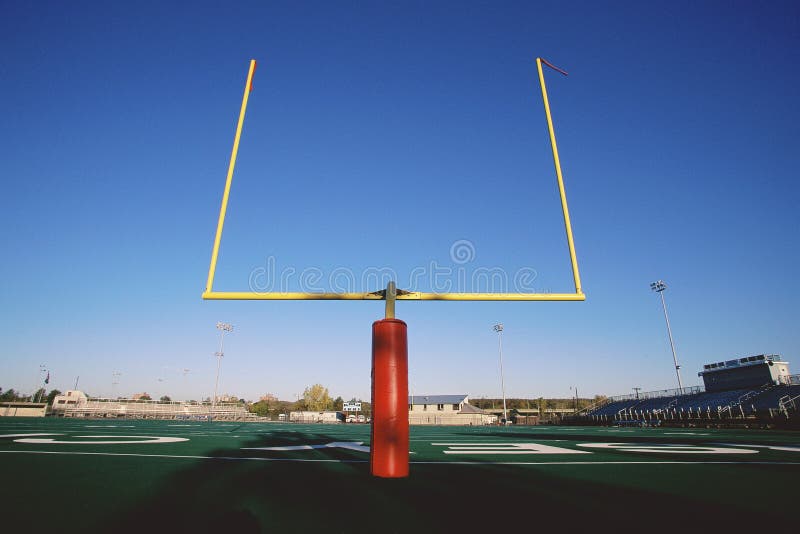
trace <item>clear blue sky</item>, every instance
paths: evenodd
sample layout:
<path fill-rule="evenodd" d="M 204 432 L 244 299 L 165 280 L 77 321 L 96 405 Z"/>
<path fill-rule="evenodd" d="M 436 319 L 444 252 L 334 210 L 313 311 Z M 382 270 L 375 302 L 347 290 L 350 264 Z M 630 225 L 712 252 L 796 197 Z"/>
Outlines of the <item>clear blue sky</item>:
<path fill-rule="evenodd" d="M 571 278 L 534 58 L 541 55 L 571 74 L 546 73 L 587 301 L 583 303 L 398 303 L 398 316 L 409 323 L 410 381 L 413 393 L 466 393 L 474 397 L 501 395 L 494 322 L 503 321 L 506 386 L 508 396 L 570 396 L 572 385 L 584 396 L 674 387 L 676 383 L 660 302 L 647 285 L 662 277 L 670 286 L 666 295 L 685 384 L 697 384 L 701 364 L 747 354 L 781 353 L 798 373 L 798 227 L 800 8 L 796 2 L 703 2 L 339 3 L 5 2 L 0 9 L 0 164 L 5 206 L 0 213 L 0 316 L 5 334 L 0 352 L 0 387 L 33 391 L 42 362 L 51 371 L 51 387 L 69 389 L 80 375 L 80 388 L 94 395 L 112 394 L 112 372 L 122 372 L 115 394 L 142 392 L 179 398 L 203 398 L 213 392 L 219 320 L 237 328 L 226 340 L 220 391 L 251 399 L 268 392 L 289 400 L 317 381 L 343 397 L 370 398 L 370 323 L 383 315 L 383 302 L 205 302 L 201 299 L 248 59 L 259 61 L 236 171 L 215 289 L 244 291 L 274 261 L 277 274 L 293 271 L 327 290 L 335 273 L 351 273 L 364 291 L 363 274 L 391 267 L 403 289 L 418 269 L 452 268 L 451 282 L 482 269 L 536 273 L 531 290 L 569 292 Z M 451 245 L 467 240 L 471 260 L 459 265 L 451 259 Z M 411 289 L 431 289 L 424 276 Z"/>

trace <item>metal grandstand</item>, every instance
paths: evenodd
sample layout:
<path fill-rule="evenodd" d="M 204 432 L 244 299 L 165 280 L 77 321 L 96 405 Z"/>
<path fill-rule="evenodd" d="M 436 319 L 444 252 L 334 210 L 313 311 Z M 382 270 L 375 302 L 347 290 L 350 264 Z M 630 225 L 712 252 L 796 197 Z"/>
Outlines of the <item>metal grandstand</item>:
<path fill-rule="evenodd" d="M 661 390 L 611 397 L 605 401 L 589 407 L 572 417 L 573 422 L 603 424 L 638 423 L 644 425 L 710 423 L 714 421 L 720 424 L 752 421 L 767 423 L 800 420 L 800 375 L 791 375 L 773 383 L 723 391 L 708 392 L 701 386 L 679 389 Z"/>
<path fill-rule="evenodd" d="M 59 403 L 60 398 L 56 397 L 53 407 L 53 415 L 71 418 L 113 418 L 179 420 L 256 421 L 264 421 L 265 419 L 247 411 L 244 405 L 237 403 L 218 403 L 214 405 L 209 403 L 149 401 L 144 400 L 91 398 L 73 395 L 74 402 L 67 402 Z"/>

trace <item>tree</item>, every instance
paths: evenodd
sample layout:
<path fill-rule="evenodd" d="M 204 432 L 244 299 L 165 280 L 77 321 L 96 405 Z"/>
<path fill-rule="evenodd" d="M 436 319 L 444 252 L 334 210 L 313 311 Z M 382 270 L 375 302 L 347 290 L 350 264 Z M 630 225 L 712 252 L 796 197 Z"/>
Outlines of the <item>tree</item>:
<path fill-rule="evenodd" d="M 61 394 L 61 391 L 57 389 L 53 389 L 48 393 L 47 398 L 47 403 L 52 406 L 54 401 L 54 399 L 56 396 Z"/>
<path fill-rule="evenodd" d="M 260 401 L 250 405 L 248 408 L 248 411 L 262 417 L 270 416 L 270 404 L 264 401 Z"/>
<path fill-rule="evenodd" d="M 33 395 L 32 399 L 31 397 L 31 402 L 41 402 L 45 398 L 46 392 L 45 388 L 39 388 Z"/>
<path fill-rule="evenodd" d="M 160 402 L 171 402 L 171 398 L 167 395 L 165 395 L 160 398 Z"/>
<path fill-rule="evenodd" d="M 275 415 L 282 413 L 287 414 L 291 411 L 291 407 L 292 403 L 288 401 L 278 401 L 277 405 L 272 408 L 272 414 Z"/>
<path fill-rule="evenodd" d="M 308 410 L 315 411 L 322 411 L 331 408 L 333 402 L 329 394 L 328 389 L 320 384 L 314 384 L 314 385 L 306 388 L 303 394 L 303 401 Z"/>
<path fill-rule="evenodd" d="M 338 396 L 333 402 L 333 410 L 340 411 L 342 411 L 344 402 L 342 397 Z"/>
<path fill-rule="evenodd" d="M 138 397 L 138 400 L 147 401 L 152 400 L 150 396 L 147 394 L 145 394 Z"/>
<path fill-rule="evenodd" d="M 507 407 L 509 410 L 514 409 L 522 409 L 523 407 L 523 399 L 515 398 L 510 398 L 512 399 L 508 399 Z"/>
<path fill-rule="evenodd" d="M 282 413 L 287 413 L 293 410 L 293 403 L 286 401 L 275 400 L 267 401 L 262 399 L 257 402 L 251 403 L 248 407 L 248 411 L 262 417 L 269 417 L 275 419 Z"/>

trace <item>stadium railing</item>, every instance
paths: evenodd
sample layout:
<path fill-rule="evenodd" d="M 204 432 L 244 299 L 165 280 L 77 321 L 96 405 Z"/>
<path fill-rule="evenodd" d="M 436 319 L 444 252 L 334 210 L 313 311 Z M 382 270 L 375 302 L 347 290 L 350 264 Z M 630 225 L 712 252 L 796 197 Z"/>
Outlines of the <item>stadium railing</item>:
<path fill-rule="evenodd" d="M 794 374 L 796 375 L 783 376 L 779 377 L 779 383 L 786 385 L 800 385 L 800 374 Z"/>
<path fill-rule="evenodd" d="M 692 386 L 688 387 L 671 389 L 659 390 L 609 397 L 609 401 L 613 402 L 629 400 L 644 400 L 653 398 L 668 397 L 674 397 L 686 395 L 691 395 L 704 392 L 705 391 L 703 386 Z"/>

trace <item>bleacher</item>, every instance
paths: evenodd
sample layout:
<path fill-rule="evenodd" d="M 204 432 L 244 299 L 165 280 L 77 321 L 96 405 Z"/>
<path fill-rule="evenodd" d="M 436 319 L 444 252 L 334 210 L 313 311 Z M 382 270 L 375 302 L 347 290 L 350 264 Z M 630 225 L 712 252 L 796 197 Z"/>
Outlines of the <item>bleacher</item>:
<path fill-rule="evenodd" d="M 800 406 L 800 385 L 789 385 L 775 388 L 768 391 L 761 395 L 752 399 L 748 399 L 746 403 L 752 406 L 753 411 L 764 410 L 777 407 L 778 409 L 797 410 Z M 790 406 L 782 406 L 782 401 L 790 403 Z"/>
<path fill-rule="evenodd" d="M 239 404 L 218 404 L 170 402 L 98 399 L 88 399 L 79 403 L 54 407 L 54 414 L 67 417 L 152 419 L 206 420 L 239 421 L 260 421 L 264 419 L 247 411 L 246 406 Z"/>
<path fill-rule="evenodd" d="M 692 388 L 689 393 L 682 393 L 677 390 L 641 393 L 636 396 L 611 397 L 607 403 L 581 414 L 581 419 L 608 423 L 628 421 L 661 421 L 687 419 L 757 418 L 796 417 L 800 403 L 800 384 L 792 383 L 776 385 L 771 383 L 755 387 L 725 391 L 707 392 L 699 387 Z"/>
<path fill-rule="evenodd" d="M 718 420 L 752 419 L 771 420 L 782 418 L 796 422 L 800 419 L 800 375 L 789 375 L 789 363 L 776 354 L 761 354 L 706 364 L 698 375 L 703 378 L 704 386 L 647 392 L 608 398 L 607 402 L 586 409 L 574 417 L 574 421 L 604 424 L 660 424 L 665 421 Z"/>
<path fill-rule="evenodd" d="M 713 410 L 717 411 L 734 403 L 738 403 L 739 399 L 752 391 L 749 389 L 738 389 L 734 390 L 719 392 L 703 392 L 690 397 L 678 397 L 675 408 L 686 411 L 690 409 L 695 411 L 700 410 L 704 411 Z"/>

